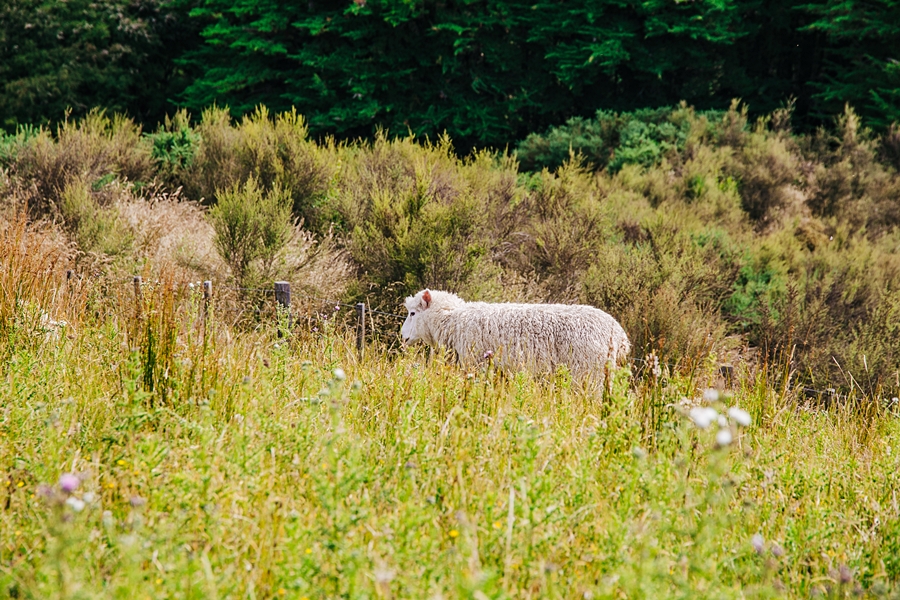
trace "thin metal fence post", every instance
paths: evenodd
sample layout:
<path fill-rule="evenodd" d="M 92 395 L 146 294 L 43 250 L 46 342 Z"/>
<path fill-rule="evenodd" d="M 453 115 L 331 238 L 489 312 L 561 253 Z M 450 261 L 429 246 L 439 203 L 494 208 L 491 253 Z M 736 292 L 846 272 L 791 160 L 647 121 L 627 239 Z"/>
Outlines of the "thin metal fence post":
<path fill-rule="evenodd" d="M 203 321 L 204 326 L 206 326 L 209 314 L 209 309 L 211 301 L 212 289 L 212 284 L 211 280 L 203 281 L 203 311 L 202 315 Z"/>
<path fill-rule="evenodd" d="M 142 283 L 142 276 L 134 276 L 133 281 L 135 297 L 135 313 L 137 318 L 140 318 L 142 310 L 142 293 L 141 289 Z"/>
<path fill-rule="evenodd" d="M 358 321 L 357 322 L 357 348 L 359 359 L 362 360 L 364 356 L 365 346 L 365 325 L 366 307 L 365 303 L 357 303 L 356 308 Z"/>
<path fill-rule="evenodd" d="M 287 319 L 287 323 L 291 324 L 291 300 L 290 283 L 285 281 L 277 281 L 274 283 L 275 297 L 279 310 L 278 321 L 279 319 L 278 337 L 284 337 L 284 333 L 281 326 L 281 320 L 283 317 Z"/>

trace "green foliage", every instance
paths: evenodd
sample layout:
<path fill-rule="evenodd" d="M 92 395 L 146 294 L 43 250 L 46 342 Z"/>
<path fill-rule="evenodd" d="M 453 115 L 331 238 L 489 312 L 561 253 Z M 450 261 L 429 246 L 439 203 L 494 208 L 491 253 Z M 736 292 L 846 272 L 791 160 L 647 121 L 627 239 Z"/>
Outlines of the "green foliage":
<path fill-rule="evenodd" d="M 185 111 L 180 111 L 171 119 L 167 117 L 164 125 L 155 134 L 146 134 L 152 145 L 151 156 L 155 162 L 158 175 L 169 182 L 174 180 L 192 167 L 200 142 L 200 137 L 190 125 L 189 116 Z"/>
<path fill-rule="evenodd" d="M 277 188 L 266 191 L 260 189 L 255 178 L 251 178 L 245 182 L 218 192 L 219 202 L 209 211 L 209 217 L 216 232 L 215 245 L 221 256 L 229 266 L 237 283 L 242 286 L 253 286 L 271 276 L 275 260 L 290 239 L 292 228 L 289 195 Z"/>
<path fill-rule="evenodd" d="M 79 249 L 85 252 L 95 252 L 111 256 L 129 252 L 132 241 L 131 231 L 122 222 L 114 206 L 101 206 L 93 189 L 86 182 L 74 180 L 67 183 L 60 196 L 58 210 L 65 226 L 70 232 Z"/>
<path fill-rule="evenodd" d="M 873 2 L 826 0 L 805 6 L 814 20 L 806 26 L 809 30 L 823 34 L 829 42 L 822 76 L 813 83 L 822 114 L 832 114 L 838 111 L 848 102 L 861 111 L 871 125 L 884 129 L 900 118 L 898 87 L 900 83 L 900 68 L 896 60 L 900 46 L 900 8 L 894 2 Z"/>
<path fill-rule="evenodd" d="M 71 182 L 81 181 L 100 188 L 112 178 L 137 184 L 149 182 L 154 170 L 148 147 L 141 138 L 141 129 L 130 120 L 117 115 L 111 118 L 102 111 L 94 111 L 79 121 L 66 121 L 58 126 L 55 137 L 46 129 L 39 130 L 35 135 L 24 137 L 17 152 L 17 159 L 11 169 L 20 180 L 29 183 L 22 191 L 27 197 L 30 210 L 39 215 L 47 215 L 60 202 L 61 194 Z"/>
<path fill-rule="evenodd" d="M 715 84 L 703 92 L 695 83 L 723 69 L 717 54 L 747 34 L 737 2 L 670 3 L 575 2 L 562 7 L 550 1 L 527 5 L 504 2 L 470 2 L 463 5 L 377 0 L 347 4 L 322 3 L 281 5 L 207 0 L 193 10 L 193 17 L 208 23 L 203 34 L 207 42 L 187 59 L 204 73 L 185 91 L 185 104 L 196 110 L 223 101 L 240 115 L 263 103 L 278 111 L 294 107 L 309 117 L 313 132 L 346 136 L 373 135 L 375 126 L 435 138 L 447 130 L 464 150 L 478 144 L 500 146 L 552 123 L 594 112 L 598 106 L 633 106 L 638 89 L 643 92 L 643 104 L 660 105 L 685 100 L 709 103 L 726 87 Z"/>
<path fill-rule="evenodd" d="M 199 139 L 193 161 L 176 170 L 172 182 L 183 187 L 188 197 L 214 202 L 218 200 L 218 192 L 253 179 L 262 190 L 280 190 L 289 195 L 291 208 L 296 216 L 302 218 L 311 226 L 327 229 L 328 223 L 320 223 L 319 206 L 328 189 L 334 168 L 328 161 L 322 148 L 308 139 L 305 120 L 294 110 L 271 117 L 266 107 L 260 107 L 236 124 L 232 121 L 227 110 L 213 107 L 203 112 L 202 119 L 191 135 Z"/>
<path fill-rule="evenodd" d="M 82 117 L 98 106 L 113 112 L 127 113 L 141 121 L 151 123 L 161 120 L 175 108 L 169 99 L 185 85 L 185 69 L 174 61 L 198 42 L 198 26 L 187 17 L 187 13 L 162 0 L 92 2 L 88 0 L 73 0 L 65 2 L 44 2 L 37 0 L 17 0 L 0 5 L 0 128 L 12 131 L 21 125 L 55 125 L 70 116 Z"/>
<path fill-rule="evenodd" d="M 238 118 L 263 105 L 276 112 L 300 111 L 314 136 L 335 135 L 343 139 L 370 138 L 380 129 L 436 139 L 447 131 L 464 154 L 474 147 L 505 147 L 534 133 L 567 123 L 574 146 L 600 147 L 589 118 L 599 109 L 626 113 L 649 106 L 673 105 L 683 100 L 702 108 L 724 108 L 733 97 L 743 98 L 755 115 L 769 114 L 785 102 L 795 102 L 795 124 L 812 131 L 849 101 L 869 124 L 883 131 L 898 119 L 897 10 L 891 3 L 835 0 L 739 0 L 686 2 L 589 0 L 560 3 L 543 0 L 530 4 L 493 0 L 446 3 L 398 0 L 360 0 L 356 2 L 268 3 L 251 0 L 158 0 L 42 3 L 36 0 L 17 0 L 0 6 L 0 127 L 10 132 L 20 125 L 54 125 L 70 114 L 79 118 L 96 106 L 127 114 L 152 129 L 180 106 L 199 114 L 214 105 L 229 105 Z M 671 132 L 658 132 L 647 123 L 648 132 L 635 125 L 624 161 L 651 161 L 672 142 Z M 570 144 L 563 142 L 547 164 L 560 164 Z"/>
<path fill-rule="evenodd" d="M 667 154 L 683 150 L 694 118 L 693 111 L 683 106 L 676 110 L 670 108 L 642 109 L 631 112 L 616 113 L 600 110 L 592 120 L 577 118 L 570 119 L 563 127 L 553 127 L 544 134 L 532 133 L 518 145 L 516 155 L 525 170 L 533 170 L 543 168 L 556 169 L 568 159 L 571 153 L 581 156 L 589 164 L 596 168 L 607 168 L 614 173 L 629 163 L 647 167 L 657 165 Z M 700 116 L 715 120 L 721 118 L 721 113 L 708 113 Z"/>

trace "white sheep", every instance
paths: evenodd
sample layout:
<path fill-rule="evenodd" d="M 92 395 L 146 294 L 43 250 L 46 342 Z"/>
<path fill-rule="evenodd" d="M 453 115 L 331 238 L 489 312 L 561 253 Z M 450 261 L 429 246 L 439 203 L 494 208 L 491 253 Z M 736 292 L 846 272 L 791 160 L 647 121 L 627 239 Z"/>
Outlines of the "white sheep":
<path fill-rule="evenodd" d="M 450 348 L 456 352 L 461 363 L 470 365 L 491 357 L 501 368 L 508 371 L 527 370 L 535 374 L 552 373 L 563 363 L 577 379 L 601 382 L 605 379 L 608 369 L 623 364 L 630 350 L 628 335 L 613 317 L 599 309 L 583 305 L 466 302 L 454 294 L 426 289 L 405 300 L 409 313 L 401 329 L 404 344 L 420 341 L 431 346 Z"/>

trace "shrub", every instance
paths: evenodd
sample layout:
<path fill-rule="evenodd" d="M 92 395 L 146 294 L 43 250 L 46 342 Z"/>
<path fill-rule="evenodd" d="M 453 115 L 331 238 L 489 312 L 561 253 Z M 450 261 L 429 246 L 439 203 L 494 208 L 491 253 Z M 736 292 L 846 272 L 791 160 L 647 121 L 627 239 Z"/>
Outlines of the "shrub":
<path fill-rule="evenodd" d="M 457 172 L 448 146 L 437 145 L 419 148 L 408 140 L 392 142 L 381 136 L 371 148 L 356 155 L 357 170 L 347 178 L 340 192 L 344 218 L 350 231 L 349 249 L 364 276 L 372 285 L 400 296 L 425 286 L 466 292 L 471 277 L 488 257 L 486 218 L 488 209 L 480 200 L 484 198 Z"/>
<path fill-rule="evenodd" d="M 152 145 L 151 156 L 155 162 L 158 176 L 170 183 L 177 183 L 181 175 L 192 167 L 200 141 L 200 136 L 190 127 L 190 118 L 187 112 L 182 109 L 171 119 L 167 116 L 164 125 L 155 133 L 146 135 Z"/>
<path fill-rule="evenodd" d="M 579 297 L 579 281 L 589 267 L 598 248 L 608 236 L 612 235 L 613 221 L 597 200 L 597 192 L 591 188 L 586 172 L 574 162 L 565 163 L 553 176 L 547 170 L 531 177 L 528 182 L 528 190 L 515 208 L 523 221 L 514 228 L 503 242 L 507 246 L 501 259 L 503 265 L 534 281 L 539 285 L 544 299 L 553 302 L 573 301 Z"/>
<path fill-rule="evenodd" d="M 826 218 L 833 217 L 850 224 L 855 228 L 865 227 L 870 237 L 900 224 L 900 206 L 896 201 L 900 188 L 900 183 L 891 164 L 890 149 L 895 132 L 889 130 L 880 141 L 867 129 L 861 128 L 859 118 L 849 105 L 835 120 L 835 130 L 820 129 L 807 143 L 806 154 L 816 162 L 808 179 L 809 198 L 808 205 L 815 215 Z"/>
<path fill-rule="evenodd" d="M 785 208 L 792 198 L 789 187 L 799 180 L 799 157 L 786 139 L 765 129 L 761 121 L 752 133 L 745 136 L 743 142 L 736 150 L 727 172 L 737 180 L 744 210 L 754 220 L 764 225 L 777 210 Z"/>
<path fill-rule="evenodd" d="M 37 137 L 40 133 L 42 129 L 29 125 L 19 125 L 14 134 L 10 134 L 0 131 L 0 168 L 7 169 L 14 165 L 22 148 L 27 145 L 31 139 Z"/>
<path fill-rule="evenodd" d="M 276 257 L 284 248 L 291 234 L 290 197 L 278 188 L 266 191 L 259 188 L 255 178 L 251 178 L 245 182 L 217 192 L 220 201 L 208 212 L 215 231 L 215 245 L 225 262 L 229 265 L 233 276 L 240 286 L 249 287 L 271 276 Z"/>
<path fill-rule="evenodd" d="M 55 139 L 48 130 L 43 129 L 22 144 L 12 169 L 13 175 L 28 192 L 28 204 L 33 213 L 45 216 L 61 199 L 61 194 L 71 182 L 82 181 L 88 185 L 101 187 L 114 179 L 129 182 L 138 187 L 151 181 L 155 173 L 148 145 L 142 140 L 140 128 L 127 118 L 117 115 L 111 118 L 101 111 L 94 111 L 79 122 L 66 121 L 57 128 Z"/>
<path fill-rule="evenodd" d="M 730 342 L 727 338 L 729 323 L 717 309 L 728 294 L 736 269 L 734 251 L 723 232 L 707 231 L 693 233 L 677 230 L 661 219 L 646 224 L 647 243 L 624 244 L 611 242 L 601 248 L 596 259 L 583 278 L 583 299 L 619 318 L 632 340 L 634 357 L 640 358 L 653 353 L 665 362 L 693 367 L 701 365 L 712 351 L 727 349 Z"/>
<path fill-rule="evenodd" d="M 64 226 L 81 251 L 87 253 L 97 253 L 111 256 L 129 253 L 133 239 L 132 232 L 122 220 L 115 206 L 110 203 L 101 205 L 90 185 L 80 180 L 71 180 L 61 192 L 57 214 L 62 218 Z"/>
<path fill-rule="evenodd" d="M 624 165 L 633 164 L 649 167 L 658 164 L 663 157 L 683 149 L 692 129 L 700 118 L 705 125 L 709 117 L 715 118 L 718 113 L 695 114 L 693 110 L 683 105 L 678 108 L 640 109 L 633 112 L 618 113 L 600 110 L 591 121 L 578 117 L 570 119 L 565 125 L 552 128 L 544 134 L 531 134 L 517 147 L 517 157 L 524 170 L 556 169 L 573 156 L 578 156 L 595 169 L 608 168 L 612 173 L 620 170 Z"/>
<path fill-rule="evenodd" d="M 188 197 L 214 203 L 218 200 L 219 191 L 230 189 L 253 178 L 261 190 L 280 190 L 290 198 L 292 212 L 312 226 L 321 225 L 322 231 L 327 230 L 328 222 L 319 223 L 318 214 L 319 204 L 327 193 L 334 169 L 327 147 L 321 147 L 308 139 L 308 130 L 304 119 L 294 111 L 277 114 L 273 119 L 263 106 L 244 117 L 237 126 L 233 124 L 227 110 L 214 107 L 204 111 L 196 132 L 200 139 L 199 146 L 192 162 L 181 171 L 181 177 L 174 180 L 183 186 Z"/>

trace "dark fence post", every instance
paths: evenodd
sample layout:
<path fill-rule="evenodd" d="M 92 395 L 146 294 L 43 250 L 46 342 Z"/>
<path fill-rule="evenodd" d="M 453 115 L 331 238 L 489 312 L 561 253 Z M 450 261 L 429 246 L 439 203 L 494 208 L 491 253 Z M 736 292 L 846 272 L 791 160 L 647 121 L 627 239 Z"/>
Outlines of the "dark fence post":
<path fill-rule="evenodd" d="M 366 307 L 365 303 L 358 303 L 356 306 L 358 320 L 357 325 L 357 348 L 359 359 L 362 360 L 364 356 L 365 346 L 365 319 Z"/>
<path fill-rule="evenodd" d="M 733 385 L 734 377 L 734 367 L 731 365 L 720 365 L 720 373 L 724 380 L 725 386 L 730 389 Z"/>
<path fill-rule="evenodd" d="M 278 337 L 284 337 L 281 325 L 281 319 L 286 318 L 289 325 L 291 322 L 291 302 L 290 283 L 285 281 L 276 281 L 274 284 L 276 302 L 279 310 L 278 321 L 279 319 Z"/>

